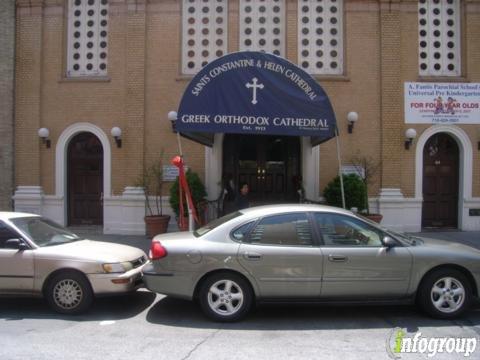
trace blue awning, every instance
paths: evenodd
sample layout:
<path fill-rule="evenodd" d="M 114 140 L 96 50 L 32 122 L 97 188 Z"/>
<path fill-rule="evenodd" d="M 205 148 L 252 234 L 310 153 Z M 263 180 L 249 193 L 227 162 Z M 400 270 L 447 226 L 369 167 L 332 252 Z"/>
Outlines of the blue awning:
<path fill-rule="evenodd" d="M 300 136 L 311 136 L 312 145 L 317 145 L 335 136 L 336 122 L 335 115 L 328 97 L 324 90 L 313 78 L 300 68 L 283 58 L 270 54 L 249 51 L 233 53 L 219 58 L 205 66 L 192 80 L 183 95 L 178 112 L 175 129 L 188 138 L 212 147 L 214 133 L 231 133 Z"/>

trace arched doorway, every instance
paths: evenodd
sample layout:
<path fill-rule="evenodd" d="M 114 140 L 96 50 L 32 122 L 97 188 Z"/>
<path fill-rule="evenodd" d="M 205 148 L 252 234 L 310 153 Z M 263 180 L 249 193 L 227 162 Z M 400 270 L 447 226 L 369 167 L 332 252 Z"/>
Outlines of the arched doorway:
<path fill-rule="evenodd" d="M 103 148 L 101 142 L 94 134 L 87 132 L 81 132 L 73 137 L 68 146 L 67 175 L 67 203 L 68 208 L 67 213 L 68 225 L 103 225 Z"/>
<path fill-rule="evenodd" d="M 422 218 L 422 227 L 427 228 L 454 228 L 458 227 L 459 176 L 459 148 L 457 143 L 454 138 L 446 133 L 436 133 L 428 139 L 423 150 L 423 195 Z"/>
<path fill-rule="evenodd" d="M 274 136 L 226 134 L 223 143 L 223 181 L 233 183 L 233 191 L 237 193 L 239 184 L 246 182 L 250 188 L 249 198 L 251 206 L 271 203 L 288 202 L 298 202 L 298 190 L 301 185 L 301 170 L 300 141 L 299 137 L 287 136 Z"/>

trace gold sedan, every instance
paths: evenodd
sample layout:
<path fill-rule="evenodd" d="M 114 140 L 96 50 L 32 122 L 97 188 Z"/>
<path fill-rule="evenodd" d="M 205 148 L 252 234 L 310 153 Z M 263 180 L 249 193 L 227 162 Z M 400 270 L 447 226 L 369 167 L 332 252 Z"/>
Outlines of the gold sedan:
<path fill-rule="evenodd" d="M 67 314 L 78 314 L 88 309 L 96 296 L 123 293 L 134 291 L 142 285 L 141 270 L 148 260 L 146 254 L 141 250 L 130 246 L 87 240 L 76 235 L 52 221 L 37 215 L 11 212 L 0 212 L 0 295 L 15 295 L 44 296 L 55 311 Z"/>

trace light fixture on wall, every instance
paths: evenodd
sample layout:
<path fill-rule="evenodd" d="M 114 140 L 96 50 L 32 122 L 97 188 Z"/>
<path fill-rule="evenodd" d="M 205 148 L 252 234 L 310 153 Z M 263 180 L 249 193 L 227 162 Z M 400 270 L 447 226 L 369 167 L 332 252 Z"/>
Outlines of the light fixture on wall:
<path fill-rule="evenodd" d="M 353 133 L 354 124 L 358 121 L 358 113 L 353 111 L 352 111 L 347 114 L 348 128 L 348 133 Z"/>
<path fill-rule="evenodd" d="M 178 115 L 176 111 L 170 111 L 167 116 L 169 121 L 171 122 L 172 128 L 175 133 L 176 133 L 176 129 L 175 124 Z"/>
<path fill-rule="evenodd" d="M 50 148 L 51 144 L 51 142 L 49 138 L 48 140 L 49 134 L 49 129 L 47 128 L 40 128 L 38 131 L 38 136 L 42 139 L 42 143 L 46 145 L 46 148 Z"/>
<path fill-rule="evenodd" d="M 117 148 L 121 148 L 122 146 L 122 140 L 121 138 L 122 132 L 121 128 L 117 127 L 113 127 L 111 130 L 111 134 L 113 138 L 114 137 L 117 147 Z"/>
<path fill-rule="evenodd" d="M 416 130 L 412 128 L 410 128 L 406 130 L 405 135 L 406 140 L 405 141 L 405 149 L 408 150 L 412 144 L 414 139 L 416 138 L 417 134 Z"/>

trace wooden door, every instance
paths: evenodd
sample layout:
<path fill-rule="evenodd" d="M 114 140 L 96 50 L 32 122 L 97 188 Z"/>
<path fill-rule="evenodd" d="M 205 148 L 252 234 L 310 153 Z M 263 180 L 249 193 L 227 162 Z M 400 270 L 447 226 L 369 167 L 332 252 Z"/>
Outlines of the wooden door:
<path fill-rule="evenodd" d="M 223 170 L 224 176 L 234 179 L 236 187 L 245 182 L 249 184 L 250 191 L 249 198 L 252 206 L 263 204 L 298 200 L 296 191 L 299 185 L 300 173 L 300 143 L 298 137 L 276 136 L 226 135 L 224 142 L 224 166 Z"/>
<path fill-rule="evenodd" d="M 458 202 L 459 182 L 458 178 L 459 164 L 459 152 L 458 145 L 452 137 L 444 133 L 438 133 L 431 137 L 427 142 L 424 148 L 423 159 L 423 197 L 422 220 L 422 227 L 431 228 L 456 228 L 458 225 Z"/>
<path fill-rule="evenodd" d="M 263 199 L 267 202 L 276 202 L 286 200 L 287 181 L 288 143 L 288 137 L 272 136 L 263 139 L 261 152 L 262 150 L 263 157 L 261 165 L 261 176 L 263 188 Z"/>
<path fill-rule="evenodd" d="M 68 221 L 69 225 L 99 225 L 103 224 L 103 148 L 98 138 L 94 135 L 90 133 L 80 133 L 73 138 L 70 143 L 68 149 Z"/>

